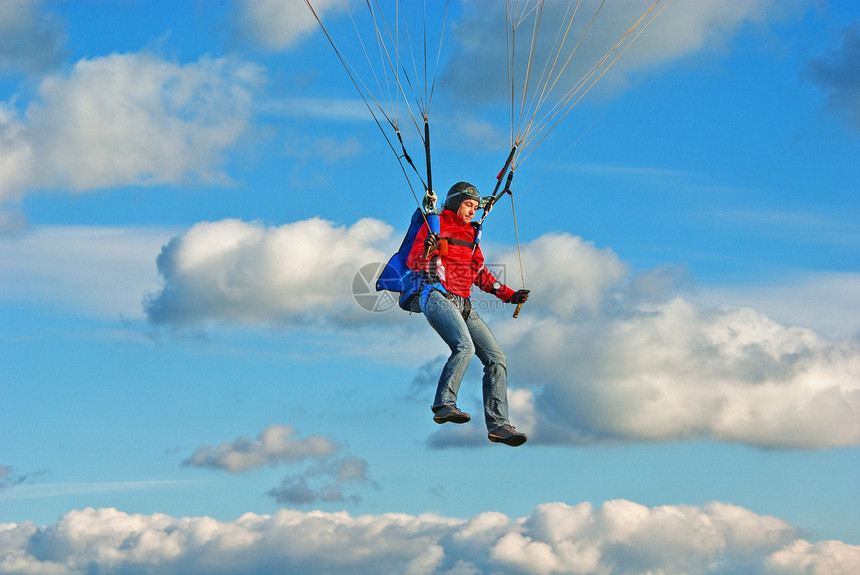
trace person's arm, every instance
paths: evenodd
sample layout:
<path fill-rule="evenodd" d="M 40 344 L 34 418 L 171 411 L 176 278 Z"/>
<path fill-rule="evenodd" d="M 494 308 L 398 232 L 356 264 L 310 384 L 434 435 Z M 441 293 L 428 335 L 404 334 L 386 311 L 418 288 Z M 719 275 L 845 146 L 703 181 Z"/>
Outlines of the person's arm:
<path fill-rule="evenodd" d="M 427 251 L 425 246 L 428 236 L 428 228 L 426 224 L 419 229 L 407 258 L 407 265 L 411 270 L 416 271 L 422 270 L 426 266 L 427 260 L 425 256 Z"/>
<path fill-rule="evenodd" d="M 481 290 L 494 295 L 504 302 L 510 302 L 516 292 L 512 289 L 498 281 L 496 277 L 491 273 L 484 263 L 484 258 L 479 245 L 475 250 L 473 257 L 473 267 L 478 270 L 474 284 L 478 286 Z"/>

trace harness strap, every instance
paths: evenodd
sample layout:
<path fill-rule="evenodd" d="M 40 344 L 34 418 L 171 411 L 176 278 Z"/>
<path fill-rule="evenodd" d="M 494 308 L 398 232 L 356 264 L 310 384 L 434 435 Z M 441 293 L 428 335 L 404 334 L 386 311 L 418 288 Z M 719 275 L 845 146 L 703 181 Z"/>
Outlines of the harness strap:
<path fill-rule="evenodd" d="M 440 239 L 447 241 L 449 245 L 455 245 L 468 248 L 474 250 L 475 246 L 476 246 L 475 242 L 472 242 L 465 240 L 455 238 L 441 237 Z"/>

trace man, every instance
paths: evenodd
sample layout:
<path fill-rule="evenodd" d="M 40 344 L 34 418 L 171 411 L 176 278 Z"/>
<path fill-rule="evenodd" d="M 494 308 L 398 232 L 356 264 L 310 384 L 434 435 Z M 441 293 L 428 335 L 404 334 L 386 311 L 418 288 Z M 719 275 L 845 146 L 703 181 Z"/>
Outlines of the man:
<path fill-rule="evenodd" d="M 490 441 L 515 446 L 521 445 L 527 441 L 527 435 L 519 432 L 509 423 L 506 384 L 506 359 L 490 329 L 471 306 L 470 294 L 472 284 L 506 302 L 515 304 L 526 302 L 530 290 L 515 291 L 497 281 L 484 264 L 484 258 L 479 245 L 475 244 L 477 228 L 470 224 L 480 204 L 480 195 L 473 185 L 460 181 L 449 190 L 440 215 L 440 234 L 430 233 L 426 224 L 419 230 L 406 263 L 412 271 L 424 271 L 432 287 L 427 295 L 422 297 L 422 309 L 427 320 L 450 348 L 451 352 L 440 377 L 432 409 L 436 423 L 451 422 L 461 424 L 470 420 L 470 416 L 456 407 L 456 400 L 460 384 L 473 355 L 477 355 L 483 365 L 483 389 L 484 413 Z"/>

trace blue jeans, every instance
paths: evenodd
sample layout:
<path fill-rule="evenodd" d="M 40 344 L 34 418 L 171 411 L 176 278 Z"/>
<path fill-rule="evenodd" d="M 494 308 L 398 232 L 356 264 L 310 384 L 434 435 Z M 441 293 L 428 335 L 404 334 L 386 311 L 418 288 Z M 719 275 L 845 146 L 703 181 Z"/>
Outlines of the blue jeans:
<path fill-rule="evenodd" d="M 477 355 L 484 367 L 482 384 L 485 420 L 489 431 L 509 422 L 506 386 L 506 358 L 490 329 L 473 308 L 465 319 L 462 314 L 465 298 L 451 294 L 446 296 L 435 289 L 428 298 L 424 313 L 429 323 L 451 349 L 451 354 L 442 371 L 437 388 L 433 408 L 454 404 L 463 378 L 473 356 Z"/>

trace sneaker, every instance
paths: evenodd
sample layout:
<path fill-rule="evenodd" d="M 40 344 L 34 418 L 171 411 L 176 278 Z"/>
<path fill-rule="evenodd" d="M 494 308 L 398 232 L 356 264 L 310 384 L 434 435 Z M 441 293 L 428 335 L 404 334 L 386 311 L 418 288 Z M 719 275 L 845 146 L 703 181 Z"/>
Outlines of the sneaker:
<path fill-rule="evenodd" d="M 489 432 L 488 437 L 491 442 L 502 443 L 515 447 L 521 445 L 527 441 L 527 435 L 516 431 L 514 427 L 509 424 L 505 424 L 496 428 Z"/>
<path fill-rule="evenodd" d="M 435 409 L 433 419 L 436 423 L 441 424 L 448 422 L 452 422 L 458 424 L 462 424 L 471 420 L 470 415 L 458 409 L 456 405 L 452 404 L 453 405 L 445 405 Z"/>

